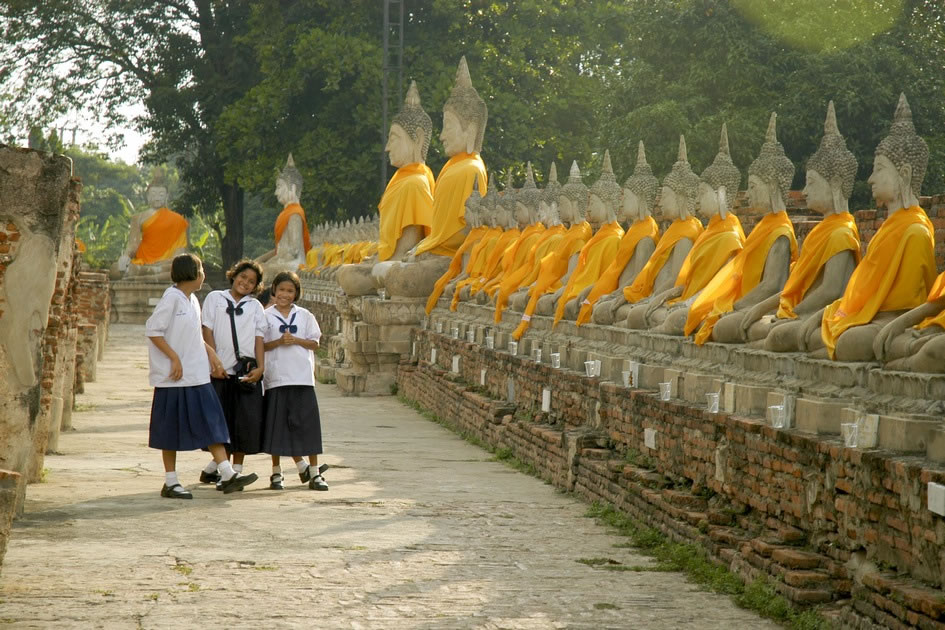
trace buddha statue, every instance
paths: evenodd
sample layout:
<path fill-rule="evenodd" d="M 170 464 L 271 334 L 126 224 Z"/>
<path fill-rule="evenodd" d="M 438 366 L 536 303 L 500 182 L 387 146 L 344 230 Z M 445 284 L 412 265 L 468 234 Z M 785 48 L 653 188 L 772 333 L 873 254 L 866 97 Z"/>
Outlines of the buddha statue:
<path fill-rule="evenodd" d="M 646 160 L 644 143 L 640 140 L 636 165 L 633 173 L 624 183 L 618 219 L 629 222 L 629 226 L 620 242 L 616 256 L 593 285 L 585 289 L 578 297 L 581 307 L 576 321 L 579 326 L 590 321 L 594 307 L 600 302 L 609 305 L 600 310 L 610 310 L 609 303 L 622 295 L 622 290 L 633 281 L 654 252 L 659 235 L 659 227 L 651 216 L 659 183 Z"/>
<path fill-rule="evenodd" d="M 784 207 L 795 169 L 776 137 L 776 113 L 772 113 L 759 157 L 749 167 L 749 200 L 753 211 L 764 215 L 745 240 L 743 247 L 708 283 L 685 312 L 684 335 L 695 334 L 695 342 L 700 345 L 710 340 L 725 343 L 737 343 L 747 341 L 741 323 L 748 309 L 780 292 L 786 282 L 792 262 L 796 259 L 797 245 L 793 227 Z M 682 320 L 682 314 L 671 313 L 660 330 L 677 330 Z"/>
<path fill-rule="evenodd" d="M 569 226 L 556 250 L 548 254 L 540 261 L 538 277 L 525 294 L 512 304 L 513 310 L 522 310 L 522 320 L 513 332 L 514 339 L 520 339 L 529 326 L 532 315 L 540 308 L 542 313 L 549 315 L 553 314 L 557 298 L 555 292 L 567 282 L 578 265 L 581 251 L 592 235 L 592 228 L 585 218 L 589 200 L 589 190 L 583 183 L 580 171 L 576 161 L 571 166 L 568 180 L 561 190 L 557 200 L 559 215 L 563 223 Z"/>
<path fill-rule="evenodd" d="M 309 231 L 304 211 L 299 201 L 303 185 L 302 174 L 297 170 L 291 152 L 282 171 L 276 170 L 276 185 L 275 194 L 278 201 L 283 204 L 283 209 L 277 217 L 274 226 L 275 248 L 256 259 L 263 267 L 265 276 L 271 278 L 281 271 L 295 271 L 306 262 L 306 253 L 311 248 Z"/>
<path fill-rule="evenodd" d="M 912 309 L 885 325 L 873 342 L 874 352 L 878 360 L 885 362 L 886 369 L 904 371 L 932 373 L 945 373 L 945 273 L 941 273 L 936 279 L 925 303 Z"/>
<path fill-rule="evenodd" d="M 468 261 L 464 267 L 464 271 L 445 285 L 444 294 L 458 300 L 457 290 L 475 281 L 482 275 L 486 262 L 504 231 L 504 213 L 501 219 L 502 210 L 498 202 L 499 197 L 494 179 L 490 179 L 487 192 L 480 200 L 479 209 L 481 220 L 486 229 L 479 241 L 471 248 Z"/>
<path fill-rule="evenodd" d="M 338 283 L 347 296 L 374 294 L 377 286 L 383 286 L 385 277 L 393 263 L 384 261 L 399 261 L 404 254 L 423 239 L 432 221 L 434 178 L 431 170 L 425 163 L 432 133 L 432 121 L 422 108 L 416 82 L 411 81 L 402 110 L 392 119 L 386 148 L 390 163 L 397 169 L 389 181 L 378 205 L 380 224 L 377 241 L 361 217 L 358 226 L 358 238 L 361 245 L 357 254 L 363 258 L 370 256 L 376 242 L 376 260 L 370 259 L 359 265 L 341 267 L 337 275 Z"/>
<path fill-rule="evenodd" d="M 743 246 L 745 237 L 739 218 L 732 212 L 737 192 L 741 182 L 741 173 L 731 160 L 727 131 L 727 126 L 723 123 L 720 136 L 719 150 L 711 165 L 704 170 L 699 178 L 697 203 L 698 213 L 707 220 L 706 229 L 699 234 L 684 261 L 671 288 L 643 299 L 631 308 L 626 320 L 627 327 L 635 329 L 653 329 L 659 332 L 664 332 L 661 326 L 671 312 L 686 310 L 698 294 L 712 278 Z M 666 333 L 682 334 L 682 327 L 678 325 Z"/>
<path fill-rule="evenodd" d="M 189 243 L 188 222 L 184 217 L 168 208 L 168 191 L 163 170 L 157 168 L 145 193 L 149 208 L 131 216 L 129 224 L 129 234 L 125 249 L 110 271 L 111 278 L 150 282 L 171 282 L 170 274 L 171 262 L 176 255 L 186 252 Z"/>
<path fill-rule="evenodd" d="M 660 197 L 660 207 L 663 218 L 673 221 L 657 242 L 653 252 L 631 283 L 624 287 L 613 299 L 599 305 L 592 319 L 599 324 L 625 324 L 632 306 L 651 295 L 654 291 L 658 293 L 670 288 L 693 244 L 702 231 L 702 224 L 693 214 L 699 182 L 688 161 L 685 137 L 680 135 L 677 159 L 670 172 L 664 179 Z"/>
<path fill-rule="evenodd" d="M 929 153 L 926 143 L 915 131 L 908 102 L 901 94 L 889 133 L 878 145 L 875 154 L 873 171 L 868 180 L 876 203 L 887 208 L 888 216 L 869 243 L 864 258 L 853 272 L 841 297 L 807 320 L 800 332 L 799 345 L 818 356 L 825 356 L 842 361 L 873 361 L 885 355 L 896 336 L 890 337 L 903 323 L 886 330 L 886 326 L 927 301 L 935 280 L 934 230 L 931 222 L 919 205 L 918 197 L 927 166 Z"/>
<path fill-rule="evenodd" d="M 848 200 L 852 191 L 858 164 L 838 129 L 833 101 L 829 101 L 824 128 L 824 135 L 819 147 L 807 162 L 805 193 L 808 208 L 822 214 L 824 218 L 805 238 L 797 262 L 793 265 L 783 290 L 760 302 L 745 312 L 741 326 L 748 340 L 754 345 L 776 352 L 798 351 L 798 334 L 809 317 L 840 297 L 860 257 L 860 242 L 856 224 L 848 208 Z"/>

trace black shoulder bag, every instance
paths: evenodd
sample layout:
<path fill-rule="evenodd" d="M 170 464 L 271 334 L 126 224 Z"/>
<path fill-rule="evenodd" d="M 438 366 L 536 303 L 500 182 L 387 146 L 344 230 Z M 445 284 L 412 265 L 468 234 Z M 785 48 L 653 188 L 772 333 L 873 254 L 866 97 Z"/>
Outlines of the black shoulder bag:
<path fill-rule="evenodd" d="M 231 326 L 231 330 L 234 352 L 237 359 L 235 370 L 235 377 L 241 389 L 245 391 L 255 391 L 256 383 L 247 382 L 240 379 L 257 367 L 256 358 L 241 356 L 235 322 L 235 314 L 242 314 L 242 307 L 228 301 L 228 305 L 226 311 L 229 316 Z"/>

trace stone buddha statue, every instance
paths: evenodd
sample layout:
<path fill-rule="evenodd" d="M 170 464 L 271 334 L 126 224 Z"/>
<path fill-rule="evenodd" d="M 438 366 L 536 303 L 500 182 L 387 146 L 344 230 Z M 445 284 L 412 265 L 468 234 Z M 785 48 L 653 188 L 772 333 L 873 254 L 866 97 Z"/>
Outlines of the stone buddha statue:
<path fill-rule="evenodd" d="M 640 140 L 636 165 L 633 173 L 623 185 L 622 202 L 619 207 L 618 219 L 628 221 L 629 227 L 620 242 L 616 256 L 594 284 L 579 295 L 580 309 L 576 322 L 580 325 L 590 321 L 595 306 L 602 305 L 599 311 L 611 313 L 611 303 L 622 295 L 623 288 L 631 283 L 649 259 L 656 247 L 656 243 L 659 238 L 659 229 L 652 215 L 659 183 L 646 160 L 644 143 Z"/>
<path fill-rule="evenodd" d="M 945 273 L 941 273 L 936 279 L 925 303 L 901 315 L 884 326 L 873 343 L 874 352 L 878 360 L 885 362 L 885 368 L 892 370 L 933 373 L 945 373 Z"/>
<path fill-rule="evenodd" d="M 824 218 L 805 238 L 798 260 L 793 266 L 783 290 L 760 302 L 745 312 L 741 326 L 749 341 L 770 351 L 799 351 L 798 334 L 809 317 L 840 297 L 860 257 L 860 242 L 855 222 L 848 208 L 848 200 L 852 191 L 858 164 L 838 129 L 833 101 L 829 101 L 824 128 L 824 136 L 817 150 L 807 162 L 805 194 L 808 208 L 822 214 Z"/>
<path fill-rule="evenodd" d="M 338 282 L 347 296 L 374 294 L 377 286 L 383 286 L 385 277 L 393 263 L 384 261 L 399 261 L 407 251 L 423 239 L 432 222 L 434 176 L 425 162 L 432 134 L 432 121 L 422 108 L 416 82 L 412 81 L 408 90 L 403 107 L 391 122 L 386 149 L 391 165 L 398 168 L 389 181 L 378 205 L 379 215 L 379 232 L 376 242 L 376 259 L 371 258 L 356 266 L 342 266 L 337 273 Z M 362 219 L 358 224 L 362 256 L 372 249 L 370 244 L 375 241 L 373 231 Z"/>
<path fill-rule="evenodd" d="M 688 158 L 685 137 L 680 135 L 678 155 L 670 173 L 664 178 L 660 198 L 660 206 L 663 218 L 673 221 L 657 242 L 653 252 L 631 283 L 605 304 L 600 304 L 593 318 L 596 323 L 624 325 L 633 305 L 650 296 L 654 291 L 658 293 L 671 287 L 685 259 L 697 237 L 702 231 L 702 223 L 693 215 L 699 179 L 692 171 Z"/>
<path fill-rule="evenodd" d="M 707 222 L 706 228 L 696 239 L 678 273 L 673 287 L 638 302 L 629 312 L 626 323 L 629 328 L 654 330 L 678 335 L 682 334 L 681 321 L 666 329 L 661 327 L 671 311 L 679 311 L 681 316 L 698 294 L 724 265 L 742 248 L 745 237 L 740 221 L 732 211 L 742 175 L 731 159 L 726 125 L 723 124 L 720 136 L 719 150 L 712 164 L 701 173 L 698 189 L 697 207 L 700 214 Z"/>
<path fill-rule="evenodd" d="M 902 327 L 904 320 L 889 329 L 884 328 L 902 315 L 927 301 L 935 280 L 934 228 L 919 204 L 918 197 L 927 166 L 929 153 L 926 143 L 915 131 L 908 102 L 903 93 L 899 100 L 890 132 L 878 145 L 875 154 L 873 171 L 868 180 L 877 204 L 887 208 L 888 216 L 869 243 L 864 257 L 851 276 L 842 296 L 809 319 L 800 333 L 799 344 L 818 355 L 842 361 L 870 361 L 878 359 L 877 351 L 888 352 L 897 336 L 892 334 Z"/>
<path fill-rule="evenodd" d="M 582 292 L 590 290 L 616 256 L 624 231 L 617 219 L 617 211 L 621 208 L 622 190 L 616 180 L 612 167 L 609 150 L 604 153 L 602 172 L 599 178 L 589 189 L 588 217 L 591 223 L 600 226 L 592 238 L 588 240 L 581 252 L 577 266 L 569 278 L 557 302 L 554 315 L 554 324 L 563 319 L 575 320 L 583 302 Z"/>
<path fill-rule="evenodd" d="M 299 267 L 305 263 L 307 251 L 311 248 L 309 231 L 303 208 L 299 202 L 303 184 L 303 177 L 296 167 L 291 152 L 282 171 L 276 170 L 276 185 L 275 194 L 278 201 L 283 204 L 283 209 L 277 217 L 274 226 L 275 248 L 256 259 L 263 267 L 265 276 L 270 278 L 281 271 L 297 271 Z"/>
<path fill-rule="evenodd" d="M 112 279 L 122 278 L 136 281 L 155 282 L 171 282 L 170 269 L 172 260 L 176 255 L 186 252 L 189 243 L 188 222 L 184 217 L 168 208 L 168 191 L 163 170 L 157 168 L 145 193 L 149 208 L 130 217 L 128 240 L 124 251 L 109 272 Z"/>
<path fill-rule="evenodd" d="M 490 179 L 487 192 L 480 200 L 479 209 L 481 220 L 486 229 L 477 243 L 471 247 L 468 261 L 464 267 L 464 271 L 447 284 L 444 291 L 446 295 L 458 299 L 457 290 L 475 281 L 481 276 L 487 259 L 504 231 L 504 216 L 500 217 L 502 210 L 498 202 L 499 197 L 494 179 Z"/>
<path fill-rule="evenodd" d="M 772 113 L 760 155 L 749 167 L 749 199 L 753 211 L 764 215 L 745 240 L 743 248 L 713 277 L 695 299 L 686 314 L 684 334 L 695 334 L 695 342 L 700 345 L 710 340 L 725 343 L 738 343 L 747 341 L 741 323 L 744 315 L 750 308 L 781 291 L 797 254 L 797 245 L 793 226 L 784 208 L 795 169 L 776 137 L 776 113 Z M 662 327 L 677 329 L 681 318 L 674 313 L 668 316 Z"/>

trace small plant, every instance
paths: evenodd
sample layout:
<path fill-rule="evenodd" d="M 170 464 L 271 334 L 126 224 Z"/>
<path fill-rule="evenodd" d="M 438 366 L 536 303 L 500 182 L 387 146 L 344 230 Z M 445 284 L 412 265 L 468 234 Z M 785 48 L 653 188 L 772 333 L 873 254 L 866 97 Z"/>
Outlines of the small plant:
<path fill-rule="evenodd" d="M 397 396 L 399 389 L 399 384 L 395 382 L 390 385 L 389 389 L 392 396 Z"/>
<path fill-rule="evenodd" d="M 96 409 L 97 405 L 93 403 L 76 403 L 73 408 L 73 412 L 84 412 L 91 411 Z"/>
<path fill-rule="evenodd" d="M 193 571 L 192 567 L 181 563 L 177 563 L 173 569 L 182 575 L 189 576 Z"/>
<path fill-rule="evenodd" d="M 40 471 L 39 479 L 39 483 L 47 483 L 49 477 L 50 469 L 45 467 Z"/>
<path fill-rule="evenodd" d="M 190 582 L 188 586 L 188 591 L 191 592 L 196 592 L 200 591 L 200 587 L 198 583 Z"/>
<path fill-rule="evenodd" d="M 148 598 L 152 601 L 158 601 L 159 597 L 159 593 L 151 593 Z"/>

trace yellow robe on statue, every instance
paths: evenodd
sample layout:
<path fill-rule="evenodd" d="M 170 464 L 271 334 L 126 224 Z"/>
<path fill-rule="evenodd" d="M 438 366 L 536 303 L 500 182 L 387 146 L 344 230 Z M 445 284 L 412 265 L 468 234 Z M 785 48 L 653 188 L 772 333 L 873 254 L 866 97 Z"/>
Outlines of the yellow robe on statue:
<path fill-rule="evenodd" d="M 870 323 L 879 312 L 911 309 L 925 302 L 935 279 L 937 271 L 934 255 L 934 229 L 930 220 L 919 206 L 899 210 L 888 217 L 868 244 L 866 255 L 854 271 L 841 298 L 826 307 L 823 315 L 821 333 L 830 358 L 835 358 L 836 343 L 841 334 L 851 327 Z"/>
<path fill-rule="evenodd" d="M 504 231 L 504 229 L 499 227 L 490 227 L 484 234 L 478 243 L 474 245 L 465 271 L 467 276 L 462 280 L 458 281 L 454 289 L 459 289 L 472 283 L 477 281 L 484 271 L 486 263 Z"/>
<path fill-rule="evenodd" d="M 931 302 L 941 300 L 945 295 L 945 271 L 937 277 L 927 298 L 927 302 Z M 919 329 L 923 329 L 935 325 L 945 329 L 945 309 L 937 315 L 928 317 L 915 327 Z"/>
<path fill-rule="evenodd" d="M 494 242 L 490 243 L 488 250 L 484 249 L 477 264 L 481 270 L 476 274 L 469 277 L 456 285 L 450 307 L 450 311 L 455 311 L 457 307 L 461 290 L 464 286 L 469 286 L 472 294 L 476 293 L 480 287 L 490 280 L 498 268 L 504 253 L 520 234 L 517 228 L 501 231 Z"/>
<path fill-rule="evenodd" d="M 558 303 L 554 316 L 553 327 L 560 321 L 564 314 L 566 303 L 577 296 L 586 288 L 598 280 L 600 276 L 616 255 L 624 232 L 618 222 L 614 221 L 601 227 L 582 249 L 577 266 L 570 277 Z"/>
<path fill-rule="evenodd" d="M 501 274 L 507 259 L 515 250 L 515 246 L 523 233 L 517 228 L 512 228 L 504 232 L 487 261 L 483 274 L 479 277 L 478 281 L 471 284 L 471 295 L 475 295 L 481 290 L 491 281 Z"/>
<path fill-rule="evenodd" d="M 464 213 L 465 203 L 477 179 L 480 192 L 486 191 L 488 182 L 485 166 L 479 154 L 459 153 L 450 158 L 441 170 L 436 180 L 432 211 L 432 223 L 429 235 L 416 246 L 416 254 L 428 252 L 438 255 L 453 256 L 465 238 L 463 231 L 465 224 Z"/>
<path fill-rule="evenodd" d="M 540 262 L 542 258 L 553 250 L 563 238 L 566 230 L 561 223 L 545 230 L 538 241 L 531 247 L 525 261 L 513 273 L 509 274 L 501 281 L 496 301 L 496 307 L 494 317 L 495 323 L 500 323 L 502 314 L 510 296 L 520 288 L 530 285 L 537 279 L 540 268 Z"/>
<path fill-rule="evenodd" d="M 512 335 L 517 341 L 530 326 L 530 321 L 540 297 L 550 292 L 555 291 L 561 286 L 560 279 L 567 273 L 570 259 L 576 253 L 580 252 L 592 234 L 592 229 L 586 220 L 571 226 L 564 236 L 558 250 L 548 254 L 540 260 L 538 276 L 528 293 L 529 299 L 519 324 Z"/>
<path fill-rule="evenodd" d="M 681 240 L 685 238 L 695 242 L 704 229 L 701 223 L 696 217 L 691 216 L 674 220 L 658 242 L 655 250 L 646 264 L 631 284 L 623 289 L 623 296 L 627 303 L 632 304 L 651 295 L 656 278 L 669 259 L 676 244 Z"/>
<path fill-rule="evenodd" d="M 781 294 L 777 318 L 792 319 L 797 318 L 794 309 L 802 300 L 819 275 L 824 266 L 835 254 L 851 249 L 858 264 L 860 257 L 860 240 L 857 227 L 853 217 L 848 211 L 825 217 L 819 224 L 814 227 L 804 240 L 798 260 L 792 267 L 787 281 Z"/>
<path fill-rule="evenodd" d="M 425 230 L 430 228 L 432 221 L 435 184 L 432 172 L 425 163 L 413 163 L 399 168 L 391 178 L 378 205 L 380 215 L 378 249 L 378 261 L 386 261 L 393 255 L 397 243 L 405 227 L 416 225 L 424 226 Z"/>
<path fill-rule="evenodd" d="M 699 235 L 681 267 L 674 286 L 684 288 L 680 297 L 668 300 L 666 304 L 672 304 L 689 299 L 704 288 L 715 275 L 744 245 L 745 237 L 740 221 L 736 215 L 729 212 L 724 220 L 717 214 L 712 217 L 704 232 Z"/>
<path fill-rule="evenodd" d="M 524 264 L 531 249 L 540 239 L 545 230 L 545 226 L 540 222 L 525 227 L 518 239 L 506 252 L 503 257 L 500 273 L 482 288 L 490 297 L 499 290 L 502 280 L 513 273 Z"/>
<path fill-rule="evenodd" d="M 659 228 L 656 222 L 650 215 L 632 224 L 620 241 L 616 257 L 608 266 L 594 284 L 592 289 L 582 305 L 576 321 L 579 326 L 589 321 L 592 313 L 593 306 L 601 296 L 608 294 L 616 290 L 619 279 L 627 265 L 633 256 L 636 248 L 642 239 L 649 238 L 655 242 L 659 240 Z"/>
<path fill-rule="evenodd" d="M 167 208 L 163 207 L 157 210 L 141 224 L 141 240 L 134 256 L 131 261 L 134 265 L 146 265 L 153 264 L 170 259 L 176 251 L 186 247 L 188 222 L 183 216 Z"/>
<path fill-rule="evenodd" d="M 791 261 L 797 260 L 797 244 L 793 226 L 785 211 L 766 214 L 752 230 L 745 242 L 742 250 L 723 267 L 709 282 L 690 307 L 684 331 L 687 336 L 699 328 L 694 340 L 700 346 L 710 339 L 712 331 L 721 316 L 734 310 L 734 303 L 746 295 L 760 283 L 769 251 L 778 238 L 787 237 L 790 243 Z"/>
<path fill-rule="evenodd" d="M 462 264 L 463 258 L 467 252 L 470 252 L 470 257 L 467 263 L 467 274 L 469 265 L 473 262 L 471 251 L 489 229 L 487 226 L 478 226 L 470 231 L 467 235 L 465 240 L 452 259 L 449 267 L 437 281 L 431 294 L 428 298 L 425 310 L 428 315 L 432 312 L 446 285 L 462 271 Z"/>

